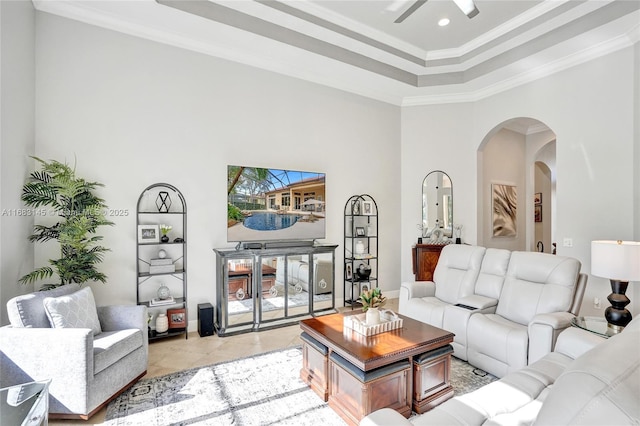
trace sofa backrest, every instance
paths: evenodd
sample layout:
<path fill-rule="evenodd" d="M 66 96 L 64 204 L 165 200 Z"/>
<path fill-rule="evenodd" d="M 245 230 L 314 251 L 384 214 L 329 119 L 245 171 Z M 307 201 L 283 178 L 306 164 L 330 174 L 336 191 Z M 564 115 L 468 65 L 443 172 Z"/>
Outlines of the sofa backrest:
<path fill-rule="evenodd" d="M 568 312 L 572 305 L 580 271 L 581 264 L 577 259 L 536 252 L 512 252 L 507 273 L 497 307 L 496 313 L 505 318 L 526 326 L 536 314 L 558 312 Z"/>
<path fill-rule="evenodd" d="M 80 290 L 80 285 L 75 283 L 61 286 L 50 290 L 31 293 L 14 297 L 7 302 L 7 312 L 10 323 L 14 327 L 51 328 L 43 303 L 44 299 L 48 297 L 57 297 L 70 294 Z"/>
<path fill-rule="evenodd" d="M 475 288 L 475 294 L 495 299 L 499 299 L 508 269 L 511 254 L 511 251 L 502 249 L 487 248 L 484 255 Z"/>
<path fill-rule="evenodd" d="M 453 244 L 443 247 L 434 274 L 433 280 L 436 286 L 435 295 L 438 299 L 451 304 L 457 303 L 460 298 L 473 294 L 475 285 L 486 249 L 484 247 Z"/>
<path fill-rule="evenodd" d="M 637 352 L 640 345 L 640 321 L 634 320 L 619 334 L 598 345 L 570 363 L 551 388 L 539 412 L 534 424 L 545 425 L 574 424 L 609 425 L 637 425 L 640 418 L 640 404 L 638 404 L 638 391 L 640 384 L 640 357 Z"/>

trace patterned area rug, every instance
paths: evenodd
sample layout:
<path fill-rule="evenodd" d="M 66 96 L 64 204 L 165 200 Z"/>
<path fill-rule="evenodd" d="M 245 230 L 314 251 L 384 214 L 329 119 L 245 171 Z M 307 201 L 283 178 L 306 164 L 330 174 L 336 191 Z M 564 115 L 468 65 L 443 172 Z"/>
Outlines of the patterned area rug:
<path fill-rule="evenodd" d="M 141 380 L 109 404 L 104 425 L 113 426 L 220 425 L 293 425 L 297 426 L 314 425 L 346 425 L 340 417 L 299 379 L 299 373 L 302 362 L 302 352 L 299 346 L 251 357 L 183 371 L 164 376 Z M 496 379 L 490 375 L 482 376 L 473 372 L 474 368 L 462 361 L 452 358 L 452 384 L 457 395 L 468 392 Z"/>

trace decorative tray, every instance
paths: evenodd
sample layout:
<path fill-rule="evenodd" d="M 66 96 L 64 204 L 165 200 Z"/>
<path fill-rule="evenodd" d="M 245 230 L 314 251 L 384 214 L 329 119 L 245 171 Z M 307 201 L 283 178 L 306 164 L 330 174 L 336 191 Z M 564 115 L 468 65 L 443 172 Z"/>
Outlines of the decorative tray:
<path fill-rule="evenodd" d="M 359 334 L 366 336 L 370 336 L 397 329 L 402 327 L 403 323 L 403 319 L 399 318 L 397 314 L 390 310 L 380 310 L 380 323 L 373 325 L 366 325 L 366 313 L 344 316 L 343 323 L 344 328 L 351 329 Z"/>

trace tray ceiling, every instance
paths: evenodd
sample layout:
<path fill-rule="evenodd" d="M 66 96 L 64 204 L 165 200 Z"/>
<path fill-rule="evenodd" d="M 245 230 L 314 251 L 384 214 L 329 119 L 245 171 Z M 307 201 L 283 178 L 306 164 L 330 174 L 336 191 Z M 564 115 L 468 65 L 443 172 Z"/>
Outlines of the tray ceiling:
<path fill-rule="evenodd" d="M 257 0 L 213 1 L 205 0 L 33 0 L 35 7 L 39 10 L 141 37 L 303 79 L 398 105 L 413 105 L 477 100 L 631 45 L 640 39 L 640 0 L 474 0 L 480 13 L 471 19 L 464 15 L 452 0 L 429 0 L 400 24 L 392 22 L 414 2 L 401 0 L 297 0 L 293 1 Z M 437 21 L 446 17 L 451 21 L 449 25 L 440 28 Z"/>

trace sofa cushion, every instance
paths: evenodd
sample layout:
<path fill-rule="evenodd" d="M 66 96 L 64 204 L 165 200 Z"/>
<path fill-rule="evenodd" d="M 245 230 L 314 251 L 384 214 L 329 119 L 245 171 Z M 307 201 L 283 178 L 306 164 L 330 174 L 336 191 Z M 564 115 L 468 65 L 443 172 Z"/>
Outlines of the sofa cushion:
<path fill-rule="evenodd" d="M 536 252 L 512 252 L 507 274 L 497 308 L 496 313 L 510 320 L 526 326 L 536 314 L 569 311 L 572 304 L 581 264 L 577 259 Z"/>
<path fill-rule="evenodd" d="M 7 302 L 7 312 L 10 323 L 14 327 L 50 328 L 51 326 L 43 305 L 43 300 L 48 297 L 56 297 L 73 293 L 81 289 L 78 284 L 74 283 L 61 286 L 50 290 L 31 293 L 14 297 Z"/>
<path fill-rule="evenodd" d="M 94 374 L 97 374 L 120 360 L 143 345 L 143 340 L 142 331 L 138 329 L 127 329 L 115 331 L 104 332 L 94 338 Z"/>
<path fill-rule="evenodd" d="M 492 373 L 498 377 L 502 377 L 511 372 L 519 369 L 527 365 L 529 344 L 527 327 L 508 320 L 496 314 L 477 314 L 470 317 L 467 330 L 468 340 L 468 359 L 470 363 Z"/>
<path fill-rule="evenodd" d="M 511 255 L 511 251 L 502 249 L 487 248 L 483 258 L 480 271 L 475 286 L 475 294 L 498 300 L 500 296 L 505 278 L 507 273 Z"/>
<path fill-rule="evenodd" d="M 90 287 L 85 287 L 78 291 L 68 295 L 57 297 L 48 297 L 43 300 L 45 311 L 52 327 L 57 328 L 90 328 L 95 336 L 102 332 L 92 291 Z"/>
<path fill-rule="evenodd" d="M 460 298 L 473 294 L 477 277 L 479 272 L 485 251 L 484 247 L 475 246 L 457 245 L 453 244 L 445 246 L 442 250 L 436 267 L 434 273 L 433 280 L 436 284 L 435 297 L 450 304 L 458 303 Z"/>

